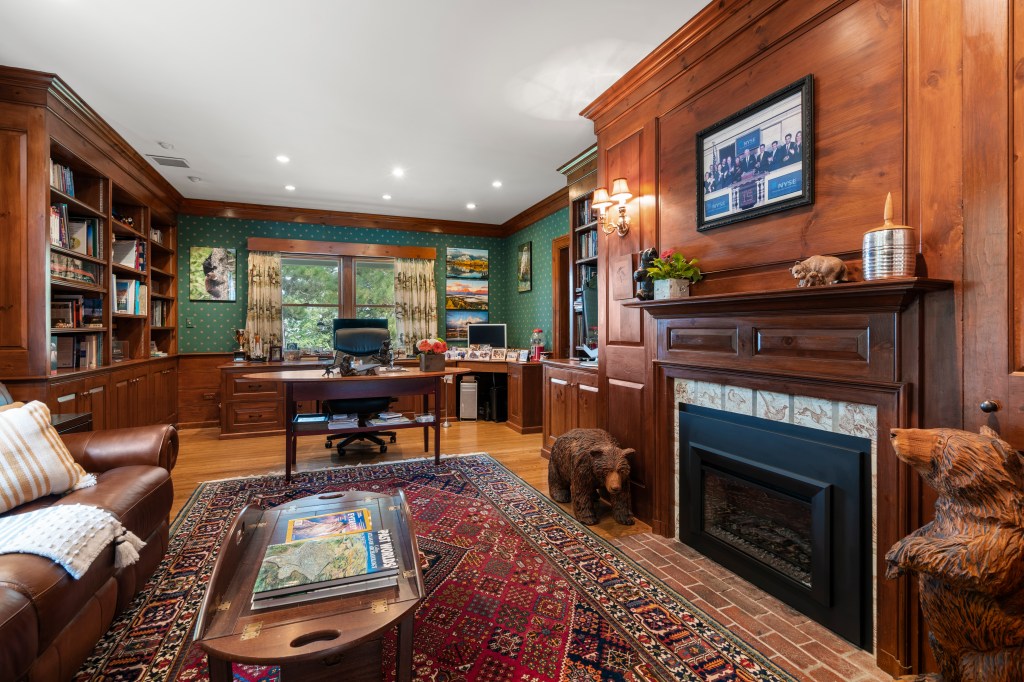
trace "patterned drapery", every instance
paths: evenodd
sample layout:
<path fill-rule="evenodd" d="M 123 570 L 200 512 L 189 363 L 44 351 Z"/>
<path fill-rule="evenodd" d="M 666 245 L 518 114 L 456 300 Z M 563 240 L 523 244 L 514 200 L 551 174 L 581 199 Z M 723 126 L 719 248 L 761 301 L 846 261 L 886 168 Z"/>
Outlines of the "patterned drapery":
<path fill-rule="evenodd" d="M 419 339 L 437 337 L 437 294 L 435 280 L 435 261 L 424 259 L 409 259 L 395 258 L 395 286 L 397 346 L 406 350 L 407 355 L 413 355 L 414 345 Z"/>
<path fill-rule="evenodd" d="M 253 355 L 256 335 L 259 336 L 263 356 L 269 355 L 270 345 L 281 345 L 283 337 L 282 320 L 281 258 L 279 253 L 265 252 L 250 252 L 248 256 L 248 300 L 246 326 L 248 350 Z"/>

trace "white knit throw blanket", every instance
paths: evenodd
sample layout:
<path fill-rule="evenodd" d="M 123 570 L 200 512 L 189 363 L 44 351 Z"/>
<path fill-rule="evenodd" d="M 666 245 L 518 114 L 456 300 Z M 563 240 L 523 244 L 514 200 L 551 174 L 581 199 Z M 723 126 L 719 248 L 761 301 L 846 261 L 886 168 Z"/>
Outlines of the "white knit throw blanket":
<path fill-rule="evenodd" d="M 49 558 L 61 565 L 77 580 L 85 573 L 102 550 L 111 542 L 115 542 L 115 567 L 120 568 L 134 563 L 139 559 L 138 551 L 146 544 L 132 533 L 124 528 L 115 515 L 106 510 L 82 504 L 55 505 L 25 513 L 0 518 L 0 554 L 19 553 L 35 554 Z"/>

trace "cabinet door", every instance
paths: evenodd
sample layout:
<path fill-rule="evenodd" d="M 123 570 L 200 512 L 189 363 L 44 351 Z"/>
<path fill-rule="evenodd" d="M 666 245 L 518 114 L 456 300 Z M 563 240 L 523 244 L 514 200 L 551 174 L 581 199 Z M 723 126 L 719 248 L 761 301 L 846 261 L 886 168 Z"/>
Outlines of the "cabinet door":
<path fill-rule="evenodd" d="M 148 368 L 144 366 L 137 369 L 134 374 L 131 392 L 133 405 L 133 415 L 132 426 L 140 426 L 154 423 L 153 414 L 153 404 L 152 383 L 150 379 Z"/>
<path fill-rule="evenodd" d="M 546 447 L 550 449 L 558 437 L 572 428 L 572 406 L 570 382 L 571 373 L 562 370 L 550 369 L 545 382 L 545 422 L 548 426 L 545 442 Z"/>
<path fill-rule="evenodd" d="M 92 414 L 92 430 L 102 430 L 108 428 L 108 376 L 104 374 L 95 376 L 85 380 L 83 389 L 79 394 L 79 412 L 87 412 Z"/>
<path fill-rule="evenodd" d="M 133 426 L 134 413 L 132 404 L 133 396 L 133 375 L 131 370 L 120 370 L 113 372 L 110 376 L 108 389 L 109 393 L 107 405 L 108 409 L 107 420 L 107 428 L 124 428 Z"/>
<path fill-rule="evenodd" d="M 78 401 L 78 394 L 84 390 L 84 382 L 79 379 L 52 384 L 48 387 L 47 404 L 52 414 L 64 414 L 80 412 Z"/>
<path fill-rule="evenodd" d="M 598 391 L 597 387 L 578 380 L 575 387 L 575 407 L 576 411 L 574 425 L 579 428 L 599 428 L 598 409 Z"/>
<path fill-rule="evenodd" d="M 152 413 L 151 418 L 153 423 L 173 423 L 176 415 L 177 373 L 172 363 L 160 363 L 153 367 L 148 378 L 152 383 Z"/>
<path fill-rule="evenodd" d="M 509 423 L 521 426 L 523 425 L 522 408 L 522 372 L 520 367 L 515 364 L 509 364 L 508 369 L 507 398 L 508 419 Z"/>

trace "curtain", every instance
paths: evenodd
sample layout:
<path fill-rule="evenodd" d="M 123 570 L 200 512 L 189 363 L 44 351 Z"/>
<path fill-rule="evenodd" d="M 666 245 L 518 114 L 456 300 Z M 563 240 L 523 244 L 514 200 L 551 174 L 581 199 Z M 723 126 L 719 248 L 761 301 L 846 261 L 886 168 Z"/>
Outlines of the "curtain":
<path fill-rule="evenodd" d="M 246 325 L 247 339 L 249 353 L 253 354 L 256 336 L 258 335 L 264 356 L 269 355 L 270 345 L 281 345 L 283 337 L 282 320 L 281 258 L 279 253 L 265 252 L 250 252 L 248 258 L 248 299 Z"/>
<path fill-rule="evenodd" d="M 435 281 L 435 261 L 424 259 L 409 259 L 395 258 L 395 286 L 397 346 L 405 349 L 407 355 L 413 355 L 415 343 L 420 339 L 437 337 L 437 293 Z"/>

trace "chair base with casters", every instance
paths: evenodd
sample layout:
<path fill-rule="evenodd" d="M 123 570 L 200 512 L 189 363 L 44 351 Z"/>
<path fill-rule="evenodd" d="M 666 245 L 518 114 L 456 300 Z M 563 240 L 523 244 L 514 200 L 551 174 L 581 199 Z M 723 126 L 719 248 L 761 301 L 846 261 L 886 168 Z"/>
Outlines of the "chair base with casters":
<path fill-rule="evenodd" d="M 345 438 L 336 447 L 339 455 L 343 455 L 346 447 L 357 441 L 368 441 L 378 446 L 380 453 L 387 453 L 387 445 L 383 439 L 384 437 L 388 437 L 390 443 L 396 443 L 396 433 L 392 431 L 382 431 L 372 433 L 340 434 L 326 437 L 325 448 L 329 449 L 335 447 L 333 441 L 341 438 Z"/>

